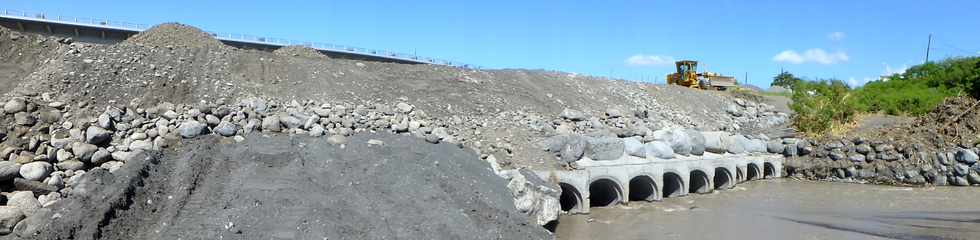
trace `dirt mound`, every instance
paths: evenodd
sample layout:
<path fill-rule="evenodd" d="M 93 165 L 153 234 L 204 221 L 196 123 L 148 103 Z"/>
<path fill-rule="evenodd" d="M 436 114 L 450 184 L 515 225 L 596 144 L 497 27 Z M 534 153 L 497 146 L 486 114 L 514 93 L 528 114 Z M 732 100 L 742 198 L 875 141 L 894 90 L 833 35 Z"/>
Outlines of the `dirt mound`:
<path fill-rule="evenodd" d="M 321 53 L 317 50 L 306 46 L 291 45 L 291 46 L 282 47 L 274 51 L 275 54 L 283 56 L 301 57 L 310 58 L 328 58 L 327 56 Z"/>
<path fill-rule="evenodd" d="M 161 47 L 174 46 L 203 48 L 222 48 L 226 46 L 215 38 L 210 34 L 202 30 L 195 27 L 178 23 L 165 23 L 153 27 L 129 38 L 124 42 L 139 45 Z"/>
<path fill-rule="evenodd" d="M 387 135 L 361 135 L 353 137 L 345 147 L 330 145 L 322 138 L 278 136 L 253 136 L 241 144 L 215 137 L 186 142 L 179 149 L 155 160 L 130 162 L 124 168 L 112 174 L 100 169 L 86 174 L 73 200 L 31 216 L 17 230 L 20 236 L 37 233 L 37 239 L 374 239 L 550 239 L 546 230 L 529 223 L 527 217 L 515 209 L 504 179 L 495 176 L 474 153 L 448 144 L 430 144 L 414 137 Z M 367 144 L 368 140 L 381 140 L 383 145 Z"/>
<path fill-rule="evenodd" d="M 980 101 L 969 97 L 957 97 L 953 98 L 948 98 L 941 104 L 924 116 L 916 118 L 909 127 L 911 133 L 924 138 L 929 141 L 933 142 L 940 146 L 949 147 L 957 146 L 972 147 L 976 144 L 980 133 Z"/>

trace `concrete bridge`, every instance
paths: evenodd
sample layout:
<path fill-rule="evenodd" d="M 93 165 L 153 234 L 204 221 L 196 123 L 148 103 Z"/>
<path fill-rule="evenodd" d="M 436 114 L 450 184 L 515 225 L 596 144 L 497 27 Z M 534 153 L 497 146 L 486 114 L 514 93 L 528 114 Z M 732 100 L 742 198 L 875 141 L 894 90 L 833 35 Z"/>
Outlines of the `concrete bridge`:
<path fill-rule="evenodd" d="M 667 197 L 678 197 L 693 193 L 709 193 L 717 189 L 729 189 L 741 182 L 766 178 L 780 177 L 784 158 L 779 155 L 754 153 L 755 154 L 718 154 L 706 153 L 702 156 L 679 156 L 673 159 L 647 159 L 625 155 L 620 159 L 609 161 L 594 161 L 586 158 L 576 162 L 580 169 L 569 171 L 560 170 L 535 172 L 540 178 L 557 180 L 562 190 L 560 201 L 562 210 L 573 214 L 588 213 L 590 207 L 601 207 L 627 203 L 631 201 L 657 201 Z"/>
<path fill-rule="evenodd" d="M 4 9 L 0 9 L 0 25 L 11 29 L 44 34 L 71 37 L 78 41 L 97 43 L 114 43 L 123 41 L 129 37 L 153 26 L 150 25 L 126 22 L 114 20 L 107 18 L 90 18 L 50 15 L 43 13 Z M 474 66 L 457 62 L 385 50 L 368 49 L 343 45 L 291 40 L 277 38 L 239 34 L 212 32 L 207 32 L 224 44 L 244 49 L 251 49 L 267 51 L 272 51 L 285 46 L 294 45 L 300 45 L 313 48 L 326 55 L 334 58 L 353 59 L 359 60 L 413 64 L 431 64 L 470 68 L 478 68 Z"/>

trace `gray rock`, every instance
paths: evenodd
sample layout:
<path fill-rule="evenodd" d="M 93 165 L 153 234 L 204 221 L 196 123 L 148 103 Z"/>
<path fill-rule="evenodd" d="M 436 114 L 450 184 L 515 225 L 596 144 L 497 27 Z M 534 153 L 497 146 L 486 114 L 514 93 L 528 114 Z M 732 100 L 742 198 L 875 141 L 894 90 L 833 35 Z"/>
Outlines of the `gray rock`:
<path fill-rule="evenodd" d="M 957 186 L 968 186 L 970 185 L 968 180 L 964 177 L 960 176 L 956 176 L 950 179 L 949 178 L 950 184 L 950 185 Z"/>
<path fill-rule="evenodd" d="M 327 140 L 328 143 L 334 145 L 346 144 L 348 140 L 347 139 L 345 136 L 341 135 L 336 135 L 336 134 L 328 137 Z"/>
<path fill-rule="evenodd" d="M 19 176 L 19 171 L 21 167 L 20 165 L 14 162 L 6 161 L 0 161 L 0 182 L 4 182 L 12 179 Z"/>
<path fill-rule="evenodd" d="M 706 150 L 705 144 L 706 140 L 704 136 L 698 131 L 691 129 L 683 129 L 684 133 L 689 137 L 691 146 L 691 154 L 699 156 L 703 154 Z"/>
<path fill-rule="evenodd" d="M 773 153 L 780 154 L 784 152 L 785 145 L 783 145 L 781 140 L 775 139 L 767 142 L 767 150 L 769 153 Z"/>
<path fill-rule="evenodd" d="M 895 149 L 893 145 L 885 143 L 882 143 L 874 145 L 874 150 L 877 152 L 884 152 L 888 151 L 893 150 Z"/>
<path fill-rule="evenodd" d="M 73 158 L 74 157 L 73 153 L 65 149 L 58 149 L 55 155 L 56 155 L 56 161 L 60 162 L 65 161 L 66 161 Z"/>
<path fill-rule="evenodd" d="M 320 124 L 313 124 L 310 128 L 309 135 L 312 137 L 319 137 L 324 135 L 326 131 Z"/>
<path fill-rule="evenodd" d="M 857 163 L 865 162 L 866 160 L 866 159 L 865 155 L 861 154 L 851 154 L 849 155 L 848 156 L 848 160 Z"/>
<path fill-rule="evenodd" d="M 829 153 L 828 156 L 831 160 L 836 161 L 841 160 L 846 158 L 846 155 L 838 150 L 834 150 Z"/>
<path fill-rule="evenodd" d="M 5 113 L 10 114 L 17 113 L 25 111 L 27 107 L 25 99 L 21 98 L 12 98 L 12 99 L 6 102 L 3 107 Z"/>
<path fill-rule="evenodd" d="M 970 184 L 980 184 L 980 174 L 979 174 L 975 171 L 970 171 L 969 175 L 968 173 L 966 177 L 966 178 Z"/>
<path fill-rule="evenodd" d="M 110 115 L 106 113 L 102 113 L 104 114 L 100 114 L 97 120 L 97 125 L 100 127 L 107 129 L 112 129 L 113 127 L 113 121 Z"/>
<path fill-rule="evenodd" d="M 53 171 L 53 167 L 50 163 L 41 161 L 37 161 L 23 164 L 19 171 L 20 175 L 25 179 L 33 181 L 38 181 L 42 180 L 47 177 Z"/>
<path fill-rule="evenodd" d="M 204 130 L 208 126 L 195 120 L 189 120 L 180 124 L 177 130 L 180 135 L 184 138 L 193 138 L 199 136 Z"/>
<path fill-rule="evenodd" d="M 29 191 L 17 191 L 10 194 L 7 201 L 7 205 L 16 207 L 22 211 L 24 215 L 29 216 L 33 215 L 36 211 L 42 207 L 39 201 L 35 196 L 33 192 Z"/>
<path fill-rule="evenodd" d="M 131 150 L 153 150 L 155 149 L 154 144 L 152 141 L 148 140 L 135 140 L 130 143 L 129 148 Z"/>
<path fill-rule="evenodd" d="M 48 111 L 44 111 L 40 112 L 39 117 L 40 121 L 44 123 L 53 124 L 61 121 L 62 119 L 62 115 L 60 111 L 55 110 L 52 110 Z"/>
<path fill-rule="evenodd" d="M 761 139 L 751 139 L 749 144 L 746 148 L 747 152 L 760 153 L 766 153 L 767 151 L 767 144 L 765 140 Z"/>
<path fill-rule="evenodd" d="M 423 137 L 425 141 L 430 143 L 437 144 L 439 143 L 441 139 L 437 136 L 432 134 L 427 134 Z"/>
<path fill-rule="evenodd" d="M 18 125 L 25 126 L 32 126 L 36 124 L 37 123 L 37 119 L 32 115 L 28 112 L 19 112 L 15 114 L 14 115 L 14 123 Z"/>
<path fill-rule="evenodd" d="M 690 153 L 692 148 L 690 139 L 687 135 L 682 129 L 675 129 L 663 129 L 654 131 L 653 136 L 655 141 L 662 141 L 668 143 L 672 149 L 674 154 L 685 155 L 690 155 Z"/>
<path fill-rule="evenodd" d="M 11 206 L 0 206 L 0 235 L 6 235 L 11 234 L 15 225 L 26 217 L 21 210 L 17 207 Z"/>
<path fill-rule="evenodd" d="M 89 126 L 86 130 L 86 141 L 87 143 L 99 145 L 111 140 L 112 136 L 112 132 L 103 128 L 96 126 Z"/>
<path fill-rule="evenodd" d="M 280 122 L 289 129 L 295 129 L 299 128 L 304 124 L 303 120 L 294 116 L 288 115 L 283 115 L 279 117 Z"/>
<path fill-rule="evenodd" d="M 612 137 L 604 137 L 600 138 L 587 138 L 588 145 L 586 149 L 586 154 L 590 159 L 597 160 L 614 160 L 620 158 L 625 152 L 625 147 L 623 142 L 621 139 Z"/>
<path fill-rule="evenodd" d="M 261 126 L 262 131 L 271 132 L 280 132 L 281 130 L 281 126 L 280 120 L 278 116 L 269 116 L 262 119 Z"/>
<path fill-rule="evenodd" d="M 586 148 L 588 144 L 584 138 L 580 136 L 570 136 L 560 152 L 560 163 L 568 164 L 580 160 L 584 154 Z"/>
<path fill-rule="evenodd" d="M 718 154 L 726 153 L 728 150 L 730 144 L 731 146 L 731 136 L 726 132 L 717 131 L 715 132 L 702 132 L 702 136 L 704 136 L 705 140 L 705 151 Z"/>
<path fill-rule="evenodd" d="M 205 116 L 205 120 L 208 126 L 215 126 L 221 123 L 221 119 L 216 116 L 208 114 L 208 115 Z"/>
<path fill-rule="evenodd" d="M 610 118 L 618 118 L 623 116 L 624 114 L 622 109 L 613 107 L 614 108 L 608 108 L 606 111 L 606 116 Z"/>
<path fill-rule="evenodd" d="M 560 114 L 561 117 L 568 120 L 575 121 L 581 121 L 586 120 L 588 119 L 588 115 L 581 111 L 567 108 L 565 108 Z"/>
<path fill-rule="evenodd" d="M 99 149 L 96 145 L 78 142 L 72 143 L 72 152 L 74 156 L 81 160 L 86 162 L 90 162 L 93 155 Z"/>
<path fill-rule="evenodd" d="M 978 156 L 975 152 L 969 149 L 958 149 L 955 155 L 955 159 L 959 162 L 968 164 L 972 164 L 976 163 L 979 157 Z"/>
<path fill-rule="evenodd" d="M 104 149 L 98 149 L 97 151 L 93 153 L 89 162 L 93 164 L 94 165 L 100 165 L 110 160 L 111 160 L 111 154 L 108 150 Z"/>
<path fill-rule="evenodd" d="M 549 152 L 554 153 L 559 153 L 565 145 L 568 140 L 571 137 L 567 135 L 557 135 L 553 136 L 543 139 L 542 141 L 538 142 L 538 146 L 542 149 Z"/>
<path fill-rule="evenodd" d="M 968 174 L 969 172 L 969 166 L 961 163 L 958 163 L 953 166 L 953 173 L 957 176 L 964 176 Z"/>
<path fill-rule="evenodd" d="M 399 113 L 409 113 L 415 108 L 411 105 L 403 102 L 400 102 L 395 106 Z"/>
<path fill-rule="evenodd" d="M 638 137 L 633 137 L 629 138 L 624 138 L 623 141 L 625 153 L 632 156 L 643 158 L 646 158 L 646 151 L 644 147 L 644 144 L 640 141 Z"/>
<path fill-rule="evenodd" d="M 783 155 L 787 157 L 797 156 L 798 154 L 798 147 L 795 145 L 797 144 L 786 144 L 784 148 Z"/>
<path fill-rule="evenodd" d="M 729 144 L 728 152 L 734 154 L 739 154 L 747 152 L 752 144 L 751 140 L 740 134 L 737 134 L 731 138 L 733 143 Z"/>
<path fill-rule="evenodd" d="M 142 154 L 142 151 L 118 151 L 110 154 L 110 155 L 113 161 L 114 160 L 122 162 L 127 162 L 132 160 Z"/>
<path fill-rule="evenodd" d="M 227 121 L 222 121 L 214 128 L 214 132 L 222 136 L 227 137 L 234 136 L 237 132 L 239 127 L 235 124 Z"/>
<path fill-rule="evenodd" d="M 72 159 L 74 160 L 69 160 L 56 163 L 55 165 L 58 169 L 74 171 L 77 170 L 82 170 L 84 169 L 84 165 L 85 164 L 80 161 L 76 160 Z"/>
<path fill-rule="evenodd" d="M 865 144 L 861 144 L 856 146 L 855 147 L 855 151 L 858 153 L 866 155 L 872 152 L 872 148 L 869 145 Z"/>
<path fill-rule="evenodd" d="M 653 141 L 645 144 L 645 149 L 647 152 L 647 157 L 651 157 L 663 159 L 670 159 L 674 158 L 674 154 L 673 150 L 668 143 L 661 141 Z"/>

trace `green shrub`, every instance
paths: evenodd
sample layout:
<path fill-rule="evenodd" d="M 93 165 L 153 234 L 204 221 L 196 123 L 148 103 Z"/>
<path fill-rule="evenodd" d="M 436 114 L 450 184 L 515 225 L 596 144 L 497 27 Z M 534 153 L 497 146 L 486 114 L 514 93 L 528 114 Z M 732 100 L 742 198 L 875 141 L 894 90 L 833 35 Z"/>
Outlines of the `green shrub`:
<path fill-rule="evenodd" d="M 816 134 L 823 133 L 834 128 L 851 122 L 857 113 L 857 109 L 852 99 L 852 93 L 849 87 L 840 80 L 822 80 L 818 81 L 801 81 L 794 85 L 792 98 L 793 102 L 789 107 L 796 113 L 791 121 L 797 130 L 805 133 Z"/>

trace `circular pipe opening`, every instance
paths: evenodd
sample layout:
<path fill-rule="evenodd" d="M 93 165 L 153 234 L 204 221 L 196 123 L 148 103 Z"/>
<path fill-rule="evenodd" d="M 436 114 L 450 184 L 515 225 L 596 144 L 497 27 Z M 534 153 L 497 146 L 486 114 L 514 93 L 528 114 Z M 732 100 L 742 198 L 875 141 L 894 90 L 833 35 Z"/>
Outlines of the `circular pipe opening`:
<path fill-rule="evenodd" d="M 562 211 L 570 211 L 579 207 L 582 201 L 581 193 L 573 186 L 569 184 L 565 183 L 559 183 L 562 192 L 559 199 Z"/>
<path fill-rule="evenodd" d="M 776 176 L 775 175 L 775 168 L 772 164 L 767 162 L 768 163 L 764 163 L 764 178 L 768 178 Z"/>
<path fill-rule="evenodd" d="M 690 172 L 690 184 L 689 193 L 708 193 L 712 191 L 709 185 L 709 180 L 707 175 L 703 172 L 699 170 L 695 170 Z"/>
<path fill-rule="evenodd" d="M 675 173 L 668 172 L 663 175 L 664 182 L 663 191 L 663 197 L 667 198 L 671 197 L 675 197 L 679 196 L 684 195 L 683 188 L 683 180 L 680 176 Z"/>
<path fill-rule="evenodd" d="M 629 185 L 629 201 L 652 201 L 656 200 L 656 184 L 653 179 L 648 176 L 642 175 L 644 176 L 637 176 L 630 180 Z"/>
<path fill-rule="evenodd" d="M 590 207 L 603 207 L 610 206 L 619 202 L 623 193 L 617 183 L 609 179 L 599 179 L 594 181 L 590 185 Z"/>
<path fill-rule="evenodd" d="M 760 178 L 760 176 L 759 169 L 757 165 L 753 163 L 751 163 L 747 165 L 747 174 L 746 179 L 749 180 L 756 180 Z"/>
<path fill-rule="evenodd" d="M 715 169 L 715 172 L 713 180 L 714 184 L 714 189 L 728 189 L 733 186 L 732 177 L 728 169 L 721 167 Z"/>

